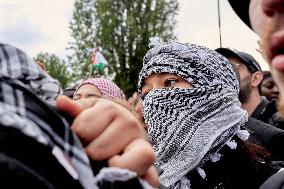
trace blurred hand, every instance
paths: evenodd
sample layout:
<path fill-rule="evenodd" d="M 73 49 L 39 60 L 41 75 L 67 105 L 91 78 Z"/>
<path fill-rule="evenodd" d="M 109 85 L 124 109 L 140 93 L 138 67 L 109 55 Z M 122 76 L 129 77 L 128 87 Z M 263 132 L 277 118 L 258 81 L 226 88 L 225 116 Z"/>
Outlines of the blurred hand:
<path fill-rule="evenodd" d="M 79 137 L 85 147 L 85 151 L 90 158 L 96 161 L 107 160 L 109 166 L 128 169 L 133 171 L 146 180 L 155 187 L 159 187 L 158 174 L 153 165 L 155 158 L 153 149 L 149 142 L 147 142 L 147 135 L 134 115 L 129 110 L 118 104 L 109 100 L 101 98 L 90 98 L 74 101 L 65 96 L 59 96 L 57 99 L 57 110 L 75 118 L 71 128 Z"/>
<path fill-rule="evenodd" d="M 130 98 L 128 100 L 129 104 L 133 106 L 134 107 L 135 107 L 137 98 L 139 97 L 137 92 L 134 92 Z"/>

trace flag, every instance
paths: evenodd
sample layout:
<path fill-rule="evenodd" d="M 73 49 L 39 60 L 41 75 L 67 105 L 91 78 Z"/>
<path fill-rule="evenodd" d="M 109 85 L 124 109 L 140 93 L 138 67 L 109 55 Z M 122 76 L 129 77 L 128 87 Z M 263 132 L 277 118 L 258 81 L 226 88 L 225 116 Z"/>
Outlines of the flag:
<path fill-rule="evenodd" d="M 108 63 L 100 51 L 99 48 L 95 48 L 93 54 L 92 59 L 93 71 L 96 70 L 100 71 L 101 72 L 102 72 Z"/>

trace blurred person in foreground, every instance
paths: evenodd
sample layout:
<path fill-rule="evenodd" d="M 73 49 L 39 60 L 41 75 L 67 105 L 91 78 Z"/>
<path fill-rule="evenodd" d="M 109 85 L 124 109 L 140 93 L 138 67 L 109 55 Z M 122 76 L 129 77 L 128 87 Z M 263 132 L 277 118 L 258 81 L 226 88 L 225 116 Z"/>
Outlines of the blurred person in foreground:
<path fill-rule="evenodd" d="M 243 0 L 239 1 L 229 0 L 232 7 L 242 20 L 254 31 L 258 34 L 261 40 L 260 42 L 262 54 L 268 63 L 272 76 L 279 89 L 280 96 L 278 108 L 280 116 L 283 118 L 284 116 L 284 55 L 283 51 L 284 45 L 284 0 Z M 274 189 L 283 188 L 283 184 L 284 178 L 283 171 L 270 178 L 262 187 L 262 189 L 267 189 L 265 188 Z"/>
<path fill-rule="evenodd" d="M 58 82 L 45 73 L 39 66 L 21 50 L 6 44 L 0 43 L 0 54 L 4 56 L 0 60 L 0 88 L 1 92 L 0 105 L 0 171 L 2 187 L 11 188 L 127 188 L 152 188 L 145 180 L 155 186 L 159 185 L 155 169 L 152 164 L 155 158 L 151 146 L 146 140 L 146 135 L 138 121 L 128 110 L 113 102 L 103 99 L 89 99 L 83 101 L 79 104 L 64 96 L 59 96 L 61 89 Z M 66 121 L 63 113 L 73 119 L 70 126 Z M 103 112 L 103 116 L 93 116 Z M 137 179 L 142 177 L 146 180 Z"/>
<path fill-rule="evenodd" d="M 174 42 L 163 44 L 157 38 L 153 38 L 152 47 L 144 57 L 143 66 L 139 76 L 138 88 L 143 102 L 143 113 L 148 131 L 150 141 L 153 145 L 157 157 L 156 164 L 161 170 L 160 181 L 166 188 L 185 189 L 204 189 L 223 188 L 233 189 L 245 188 L 256 189 L 271 175 L 280 169 L 269 166 L 269 153 L 260 147 L 246 141 L 249 135 L 247 131 L 241 129 L 247 120 L 247 112 L 241 108 L 241 104 L 238 98 L 239 84 L 236 74 L 227 59 L 216 52 L 205 47 L 193 44 L 186 44 Z"/>

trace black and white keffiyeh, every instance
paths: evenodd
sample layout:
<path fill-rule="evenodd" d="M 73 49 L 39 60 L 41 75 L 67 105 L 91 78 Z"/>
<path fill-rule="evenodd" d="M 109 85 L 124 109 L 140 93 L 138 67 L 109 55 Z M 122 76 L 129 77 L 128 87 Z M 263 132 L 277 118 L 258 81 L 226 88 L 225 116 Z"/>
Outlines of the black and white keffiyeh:
<path fill-rule="evenodd" d="M 149 139 L 153 146 L 156 153 L 157 159 L 156 163 L 163 171 L 160 177 L 161 183 L 167 187 L 185 189 L 190 187 L 190 181 L 186 177 L 187 173 L 192 170 L 197 170 L 202 176 L 206 176 L 200 167 L 207 161 L 218 161 L 221 156 L 218 152 L 225 144 L 229 144 L 233 149 L 235 143 L 231 141 L 232 137 L 239 132 L 241 126 L 247 119 L 247 112 L 240 108 L 240 103 L 238 99 L 238 92 L 239 88 L 237 78 L 228 60 L 212 50 L 195 44 L 183 44 L 175 42 L 167 44 L 156 43 L 154 47 L 148 51 L 144 58 L 143 67 L 140 73 L 139 78 L 138 89 L 141 91 L 144 79 L 155 73 L 171 73 L 176 74 L 193 85 L 193 89 L 177 88 L 165 88 L 152 90 L 143 98 L 143 112 L 146 124 L 148 127 Z"/>
<path fill-rule="evenodd" d="M 9 127 L 17 130 L 25 135 L 30 137 L 39 143 L 47 146 L 58 161 L 73 178 L 79 181 L 84 188 L 90 188 L 94 189 L 99 188 L 98 183 L 105 181 L 109 182 L 120 181 L 127 181 L 137 177 L 137 174 L 127 170 L 116 168 L 103 168 L 95 178 L 89 160 L 79 139 L 71 130 L 67 122 L 55 112 L 51 105 L 55 105 L 55 100 L 61 91 L 61 89 L 58 81 L 52 78 L 47 74 L 41 70 L 39 66 L 27 55 L 19 49 L 9 45 L 0 43 L 0 127 Z M 140 180 L 141 185 L 145 188 L 152 188 L 145 181 Z"/>
<path fill-rule="evenodd" d="M 59 82 L 51 77 L 40 69 L 38 65 L 34 63 L 32 59 L 19 49 L 13 47 L 9 45 L 3 44 L 0 43 L 0 62 L 1 60 L 0 69 L 0 76 L 1 78 L 5 77 L 13 79 L 18 80 L 24 84 L 34 92 L 36 93 L 36 95 L 46 102 L 50 103 L 51 105 L 55 105 L 55 99 L 61 91 L 61 88 Z"/>
<path fill-rule="evenodd" d="M 0 76 L 1 80 L 0 87 L 0 122 L 1 126 L 5 126 L 15 128 L 24 134 L 34 139 L 38 142 L 52 148 L 52 153 L 60 163 L 69 173 L 74 179 L 79 180 L 85 188 L 94 188 L 94 177 L 90 166 L 89 161 L 79 140 L 71 131 L 67 123 L 63 120 L 59 121 L 61 125 L 50 125 L 43 120 L 36 112 L 33 112 L 33 107 L 29 108 L 30 104 L 25 101 L 26 96 L 30 96 L 35 102 L 39 102 L 41 107 L 46 110 L 51 110 L 44 116 L 53 116 L 47 114 L 52 112 L 51 107 L 55 105 L 55 100 L 62 90 L 58 81 L 52 78 L 47 74 L 41 70 L 39 66 L 25 53 L 19 49 L 9 45 L 0 43 Z M 58 121 L 53 120 L 55 124 Z M 38 96 L 40 100 L 36 100 Z"/>

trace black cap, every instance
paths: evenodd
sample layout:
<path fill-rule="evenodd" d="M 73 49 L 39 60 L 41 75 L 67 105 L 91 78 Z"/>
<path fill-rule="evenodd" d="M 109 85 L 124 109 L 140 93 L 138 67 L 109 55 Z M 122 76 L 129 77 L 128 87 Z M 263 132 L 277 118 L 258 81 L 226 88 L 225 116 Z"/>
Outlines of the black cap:
<path fill-rule="evenodd" d="M 216 48 L 215 51 L 227 58 L 234 57 L 235 57 L 241 60 L 243 63 L 248 69 L 251 73 L 253 73 L 257 71 L 261 71 L 262 73 L 262 70 L 258 62 L 249 54 L 244 52 L 238 51 L 234 49 L 224 48 Z"/>
<path fill-rule="evenodd" d="M 250 28 L 252 28 L 251 25 L 249 17 L 249 8 L 250 0 L 228 0 L 231 6 L 235 12 L 244 23 Z"/>

